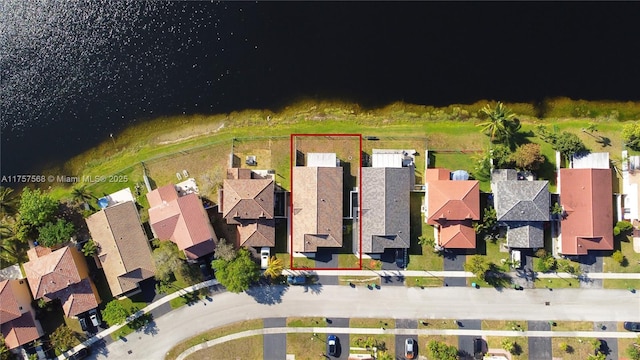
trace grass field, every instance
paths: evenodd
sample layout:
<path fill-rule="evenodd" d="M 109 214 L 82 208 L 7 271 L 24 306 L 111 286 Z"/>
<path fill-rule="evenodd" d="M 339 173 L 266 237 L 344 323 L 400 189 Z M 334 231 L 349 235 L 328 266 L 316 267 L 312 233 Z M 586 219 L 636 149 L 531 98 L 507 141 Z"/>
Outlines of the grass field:
<path fill-rule="evenodd" d="M 236 323 L 221 327 L 211 329 L 208 331 L 200 334 L 184 341 L 174 346 L 167 354 L 165 358 L 167 360 L 172 360 L 177 358 L 177 356 L 189 348 L 207 341 L 231 334 L 248 330 L 259 329 L 263 327 L 263 323 L 262 319 L 255 319 Z M 235 354 L 241 353 L 239 352 Z"/>
<path fill-rule="evenodd" d="M 349 324 L 350 328 L 377 328 L 375 327 L 382 328 L 380 327 L 389 328 L 395 328 L 395 320 L 391 318 L 382 319 L 378 318 L 351 318 Z"/>
<path fill-rule="evenodd" d="M 507 321 L 503 320 L 482 320 L 481 327 L 484 330 L 490 329 L 495 330 L 506 330 L 523 331 L 527 331 L 528 328 L 527 321 L 519 321 L 511 320 Z"/>
<path fill-rule="evenodd" d="M 256 335 L 240 339 L 230 341 L 198 351 L 187 357 L 187 359 L 196 360 L 235 360 L 240 358 L 243 359 L 263 359 L 263 347 L 264 349 L 263 335 Z"/>
<path fill-rule="evenodd" d="M 525 360 L 529 359 L 528 352 L 528 339 L 524 337 L 500 337 L 492 336 L 486 338 L 489 348 L 502 349 L 502 341 L 505 339 L 509 339 L 515 341 L 517 350 L 516 353 L 511 355 L 513 360 Z"/>
<path fill-rule="evenodd" d="M 440 108 L 429 106 L 395 103 L 379 109 L 363 109 L 356 104 L 321 101 L 303 101 L 289 106 L 276 113 L 269 110 L 249 110 L 227 114 L 165 117 L 139 123 L 57 168 L 47 170 L 44 174 L 103 175 L 121 174 L 130 177 L 127 182 L 97 183 L 89 188 L 96 194 L 109 193 L 124 186 L 131 186 L 142 181 L 141 161 L 153 167 L 153 176 L 159 185 L 176 180 L 175 172 L 185 169 L 204 184 L 205 191 L 221 176 L 217 169 L 228 166 L 233 138 L 247 146 L 238 150 L 238 156 L 244 156 L 250 152 L 258 157 L 258 162 L 274 168 L 283 175 L 282 184 L 287 189 L 288 139 L 290 133 L 357 133 L 376 136 L 388 142 L 386 146 L 415 148 L 421 155 L 426 147 L 444 155 L 435 159 L 435 166 L 469 168 L 464 156 L 455 156 L 455 151 L 474 151 L 486 149 L 489 145 L 488 137 L 482 134 L 476 124 L 481 120 L 479 110 L 487 101 L 466 105 L 452 105 Z M 540 142 L 533 131 L 538 124 L 553 124 L 558 131 L 566 130 L 576 133 L 592 151 L 609 151 L 615 161 L 623 148 L 619 136 L 620 120 L 638 119 L 640 103 L 583 102 L 560 98 L 545 101 L 543 106 L 524 103 L 505 104 L 521 119 L 525 141 Z M 72 186 L 68 184 L 53 184 L 52 194 L 57 198 L 67 198 Z M 598 131 L 591 134 L 581 131 L 590 123 L 596 123 Z M 543 152 L 552 163 L 554 158 L 547 144 L 543 144 Z M 417 156 L 416 163 L 419 176 L 425 160 Z M 610 139 L 606 148 L 599 144 L 602 137 Z M 250 138 L 260 142 L 258 147 L 246 143 Z M 364 142 L 365 151 L 378 145 Z M 265 146 L 265 140 L 269 138 L 278 143 Z M 441 151 L 454 151 L 453 155 L 447 156 Z M 407 137 L 416 140 L 396 142 Z M 262 160 L 270 150 L 271 158 Z"/>
<path fill-rule="evenodd" d="M 591 339 L 569 338 L 554 337 L 552 340 L 552 350 L 553 356 L 563 360 L 583 360 L 594 353 L 594 346 L 590 343 Z M 561 350 L 561 344 L 565 343 L 568 346 L 566 351 Z"/>
<path fill-rule="evenodd" d="M 594 328 L 594 323 L 586 321 L 555 321 L 556 325 L 551 327 L 551 330 L 556 331 L 592 331 Z"/>
<path fill-rule="evenodd" d="M 325 338 L 323 334 L 319 334 L 315 337 L 314 334 L 304 333 L 290 333 L 286 335 L 287 348 L 286 353 L 289 354 L 295 354 L 296 359 L 311 360 L 316 360 L 321 358 L 321 354 L 326 352 Z"/>
<path fill-rule="evenodd" d="M 627 260 L 621 264 L 615 261 L 611 257 L 607 257 L 604 259 L 603 270 L 604 272 L 625 273 L 640 273 L 640 253 L 636 253 L 633 249 L 633 244 L 632 239 L 629 238 L 625 241 L 620 241 L 616 239 L 615 244 L 616 250 L 620 250 Z"/>
<path fill-rule="evenodd" d="M 304 317 L 305 318 L 297 317 L 291 317 L 286 320 L 286 326 L 293 327 L 326 327 L 327 323 L 324 318 L 318 317 L 310 317 L 312 318 Z"/>
<path fill-rule="evenodd" d="M 442 342 L 448 345 L 453 347 L 458 348 L 458 336 L 452 335 L 445 336 L 443 335 L 433 335 L 429 336 L 423 335 L 419 335 L 417 339 L 418 345 L 418 354 L 425 357 L 430 354 L 428 348 L 427 344 L 431 341 L 435 341 Z"/>

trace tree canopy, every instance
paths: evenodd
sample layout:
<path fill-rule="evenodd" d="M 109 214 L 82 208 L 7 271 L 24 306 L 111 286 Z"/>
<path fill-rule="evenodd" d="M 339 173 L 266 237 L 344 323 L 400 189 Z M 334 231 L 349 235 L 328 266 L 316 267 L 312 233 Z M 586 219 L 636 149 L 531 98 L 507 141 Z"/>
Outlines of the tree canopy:
<path fill-rule="evenodd" d="M 16 214 L 18 207 L 19 199 L 15 196 L 14 189 L 0 186 L 0 217 L 8 216 L 12 216 Z"/>
<path fill-rule="evenodd" d="M 516 151 L 512 154 L 510 158 L 515 164 L 517 168 L 529 171 L 534 171 L 540 168 L 540 166 L 544 163 L 545 159 L 541 152 L 540 145 L 533 143 L 529 143 L 517 147 Z"/>
<path fill-rule="evenodd" d="M 157 249 L 154 249 L 152 255 L 156 268 L 155 278 L 159 281 L 164 282 L 170 282 L 175 272 L 182 266 L 183 262 L 181 258 L 180 250 L 178 249 L 177 245 L 170 241 L 159 241 Z"/>
<path fill-rule="evenodd" d="M 456 347 L 450 346 L 443 342 L 434 340 L 432 340 L 427 344 L 427 348 L 430 354 L 431 358 L 435 359 L 444 360 L 454 360 L 458 359 L 458 351 Z"/>
<path fill-rule="evenodd" d="M 227 242 L 224 238 L 220 238 L 216 245 L 214 256 L 215 259 L 220 259 L 224 260 L 229 261 L 233 260 L 236 256 L 236 251 L 233 244 Z"/>
<path fill-rule="evenodd" d="M 52 346 L 62 352 L 66 351 L 71 348 L 80 343 L 75 334 L 70 328 L 65 325 L 62 325 L 55 330 L 50 336 L 50 342 Z"/>
<path fill-rule="evenodd" d="M 38 228 L 39 235 L 38 239 L 41 244 L 46 247 L 52 247 L 59 244 L 69 241 L 71 237 L 75 231 L 73 224 L 62 219 L 58 219 L 55 223 L 53 222 L 49 222 Z"/>
<path fill-rule="evenodd" d="M 46 194 L 42 194 L 39 189 L 31 190 L 28 188 L 24 188 L 21 196 L 19 210 L 20 218 L 22 223 L 30 227 L 38 227 L 52 220 L 58 208 L 58 203 Z"/>
<path fill-rule="evenodd" d="M 476 125 L 482 127 L 483 132 L 490 137 L 492 142 L 502 143 L 511 147 L 514 145 L 514 138 L 521 127 L 520 122 L 511 111 L 501 102 L 497 102 L 496 106 L 493 108 L 488 104 L 479 111 L 489 117 L 485 122 Z"/>
<path fill-rule="evenodd" d="M 640 150 L 640 122 L 631 122 L 624 125 L 622 129 L 622 136 L 623 140 L 627 147 L 634 150 Z"/>
<path fill-rule="evenodd" d="M 575 154 L 579 154 L 589 152 L 585 145 L 582 141 L 578 136 L 574 134 L 569 132 L 563 131 L 557 137 L 553 145 L 554 149 L 560 152 L 566 159 Z"/>
<path fill-rule="evenodd" d="M 491 269 L 491 264 L 486 260 L 484 256 L 474 255 L 469 260 L 469 261 L 464 264 L 464 270 L 473 273 L 478 279 L 484 280 L 488 271 Z"/>
<path fill-rule="evenodd" d="M 212 262 L 212 266 L 216 271 L 216 277 L 221 284 L 226 287 L 227 290 L 234 293 L 239 293 L 248 289 L 250 285 L 258 280 L 260 275 L 259 268 L 256 262 L 252 259 L 251 255 L 247 249 L 241 248 L 234 259 L 230 261 L 222 259 L 217 259 Z"/>
<path fill-rule="evenodd" d="M 102 317 L 105 322 L 110 326 L 121 324 L 125 322 L 130 313 L 122 304 L 119 300 L 114 299 L 107 304 L 104 310 L 101 311 Z"/>
<path fill-rule="evenodd" d="M 284 265 L 282 259 L 280 259 L 274 256 L 273 256 L 269 258 L 268 266 L 265 270 L 264 275 L 269 277 L 273 279 L 278 277 L 282 274 L 284 267 Z"/>

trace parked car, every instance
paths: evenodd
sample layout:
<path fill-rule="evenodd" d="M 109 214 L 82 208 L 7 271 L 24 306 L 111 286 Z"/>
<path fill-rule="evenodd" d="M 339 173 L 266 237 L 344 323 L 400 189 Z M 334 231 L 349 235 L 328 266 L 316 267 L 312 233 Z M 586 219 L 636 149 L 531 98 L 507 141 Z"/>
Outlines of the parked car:
<path fill-rule="evenodd" d="M 414 359 L 415 355 L 415 343 L 414 339 L 410 338 L 409 338 L 405 340 L 405 353 L 404 355 L 406 359 Z"/>
<path fill-rule="evenodd" d="M 81 327 L 83 331 L 87 331 L 87 325 L 86 318 L 84 317 L 79 317 L 78 319 Z"/>
<path fill-rule="evenodd" d="M 475 359 L 479 360 L 483 358 L 484 354 L 483 347 L 483 342 L 482 338 L 478 337 L 474 339 L 474 359 Z"/>
<path fill-rule="evenodd" d="M 262 247 L 261 250 L 261 269 L 267 269 L 269 263 L 270 253 L 270 248 L 268 247 Z"/>
<path fill-rule="evenodd" d="M 97 311 L 97 309 L 93 309 L 89 311 L 89 316 L 91 321 L 93 325 L 97 327 L 101 325 L 101 321 Z"/>
<path fill-rule="evenodd" d="M 397 267 L 402 269 L 403 267 L 404 269 L 404 249 L 399 249 L 395 251 L 395 262 Z"/>
<path fill-rule="evenodd" d="M 68 359 L 73 360 L 80 360 L 86 358 L 90 353 L 90 349 L 85 347 L 84 347 L 75 353 L 69 356 Z"/>
<path fill-rule="evenodd" d="M 640 332 L 640 322 L 624 322 L 624 329 L 628 330 L 629 331 Z"/>
<path fill-rule="evenodd" d="M 522 261 L 521 251 L 519 250 L 512 250 L 511 255 L 512 263 L 512 267 L 516 269 L 522 269 L 523 266 Z"/>
<path fill-rule="evenodd" d="M 307 280 L 306 276 L 302 275 L 292 276 L 294 275 L 289 275 L 288 274 L 287 279 L 288 284 L 293 285 L 302 285 L 306 284 Z"/>
<path fill-rule="evenodd" d="M 338 350 L 338 338 L 334 335 L 332 334 L 327 336 L 327 354 L 330 356 L 337 356 Z"/>

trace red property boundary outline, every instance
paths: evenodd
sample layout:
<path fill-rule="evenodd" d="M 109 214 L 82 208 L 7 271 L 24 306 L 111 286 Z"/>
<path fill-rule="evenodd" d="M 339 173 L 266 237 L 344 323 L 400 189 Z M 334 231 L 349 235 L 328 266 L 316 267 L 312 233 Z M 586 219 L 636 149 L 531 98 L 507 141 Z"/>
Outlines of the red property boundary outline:
<path fill-rule="evenodd" d="M 296 154 L 294 154 L 294 138 L 297 137 L 358 137 L 359 143 L 359 158 L 358 181 L 358 212 L 362 207 L 362 198 L 361 194 L 362 184 L 362 134 L 348 134 L 344 133 L 340 134 L 325 133 L 313 134 L 291 134 L 290 135 L 290 185 L 291 193 L 289 199 L 289 204 L 290 208 L 289 212 L 290 224 L 290 270 L 310 270 L 314 271 L 331 270 L 362 270 L 362 251 L 359 252 L 359 266 L 352 268 L 300 268 L 294 267 L 293 244 L 293 176 L 293 171 L 294 161 Z M 362 249 L 362 226 L 358 227 L 359 248 Z"/>

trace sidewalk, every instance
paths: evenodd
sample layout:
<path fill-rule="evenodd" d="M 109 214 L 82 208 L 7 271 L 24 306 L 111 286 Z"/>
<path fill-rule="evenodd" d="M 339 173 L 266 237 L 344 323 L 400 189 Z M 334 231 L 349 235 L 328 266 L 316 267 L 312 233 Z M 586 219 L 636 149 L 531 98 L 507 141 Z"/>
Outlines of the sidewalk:
<path fill-rule="evenodd" d="M 286 275 L 291 274 L 310 273 L 329 276 L 396 276 L 401 275 L 405 277 L 437 277 L 441 278 L 446 277 L 469 278 L 475 277 L 472 273 L 463 271 L 426 271 L 406 270 L 402 271 L 390 270 L 323 270 L 319 269 L 307 270 L 291 270 L 285 269 L 282 274 Z M 584 273 L 580 278 L 589 279 L 640 279 L 640 273 Z M 576 278 L 572 274 L 559 272 L 549 273 L 540 273 L 538 272 L 534 274 L 536 278 Z M 510 272 L 506 274 L 516 279 L 520 274 L 516 272 Z"/>
<path fill-rule="evenodd" d="M 98 333 L 71 349 L 58 356 L 58 360 L 64 360 L 84 347 L 89 347 L 96 342 L 112 334 L 140 316 L 150 312 L 158 307 L 167 303 L 174 299 L 197 290 L 219 284 L 217 280 L 213 279 L 205 282 L 182 289 L 163 297 L 127 318 L 125 323 L 113 326 Z"/>
<path fill-rule="evenodd" d="M 177 357 L 177 360 L 183 360 L 190 355 L 200 350 L 226 342 L 256 335 L 292 333 L 317 333 L 326 334 L 330 333 L 353 334 L 376 335 L 388 334 L 397 335 L 426 335 L 430 336 L 434 335 L 489 336 L 512 337 L 568 337 L 591 338 L 603 338 L 603 332 L 593 331 L 523 331 L 489 330 L 445 329 L 401 329 L 397 328 L 391 329 L 371 328 L 338 328 L 316 327 L 281 327 L 277 328 L 265 328 L 245 331 L 228 335 L 196 345 L 186 350 Z M 637 334 L 630 332 L 606 332 L 606 338 L 636 338 Z"/>

